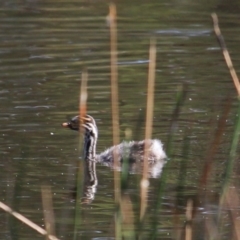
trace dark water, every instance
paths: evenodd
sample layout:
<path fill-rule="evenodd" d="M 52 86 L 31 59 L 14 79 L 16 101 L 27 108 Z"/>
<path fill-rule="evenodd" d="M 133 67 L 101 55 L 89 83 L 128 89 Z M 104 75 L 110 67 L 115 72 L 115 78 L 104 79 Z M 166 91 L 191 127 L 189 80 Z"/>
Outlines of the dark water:
<path fill-rule="evenodd" d="M 87 67 L 89 72 L 88 105 L 88 112 L 95 117 L 99 128 L 99 139 L 97 149 L 101 151 L 112 145 L 109 52 L 109 31 L 106 19 L 108 12 L 108 3 L 104 1 L 34 1 L 0 1 L 0 70 L 1 74 L 0 83 L 0 149 L 1 155 L 0 200 L 41 226 L 44 226 L 41 195 L 41 185 L 50 185 L 53 193 L 53 204 L 56 220 L 56 235 L 62 239 L 71 239 L 74 231 L 74 215 L 75 203 L 68 198 L 70 189 L 74 187 L 76 164 L 79 155 L 78 146 L 78 133 L 61 128 L 60 124 L 78 113 L 79 85 L 82 67 Z M 177 92 L 182 83 L 187 83 L 187 97 L 180 113 L 177 132 L 174 137 L 174 149 L 169 168 L 166 190 L 164 195 L 158 232 L 161 239 L 174 239 L 176 235 L 173 219 L 173 212 L 181 162 L 185 157 L 182 152 L 185 132 L 189 128 L 190 145 L 185 180 L 185 192 L 186 198 L 197 194 L 205 158 L 219 118 L 228 97 L 232 97 L 232 108 L 228 118 L 226 130 L 219 148 L 207 191 L 217 194 L 221 186 L 223 173 L 228 158 L 236 109 L 236 93 L 212 29 L 210 14 L 214 11 L 218 13 L 222 30 L 236 69 L 240 70 L 239 51 L 240 23 L 238 17 L 240 6 L 237 0 L 227 1 L 187 1 L 183 2 L 175 1 L 122 1 L 117 4 L 118 24 L 120 123 L 121 140 L 127 127 L 131 129 L 135 140 L 143 139 L 145 114 L 149 40 L 154 35 L 157 39 L 157 61 L 153 137 L 161 139 L 166 144 Z M 114 239 L 114 195 L 113 172 L 106 166 L 96 166 L 99 184 L 93 202 L 83 207 L 81 225 L 78 234 L 79 239 Z M 40 235 L 1 211 L 0 229 L 0 239 L 43 239 Z M 140 175 L 130 175 L 128 190 L 130 198 L 134 205 L 135 218 L 137 219 L 140 199 L 139 194 L 139 183 Z M 151 231 L 151 219 L 155 211 L 152 207 L 155 199 L 158 180 L 152 178 L 149 193 L 149 214 L 143 234 L 148 235 Z M 179 225 L 183 227 L 186 202 L 183 198 L 183 203 L 178 206 L 182 215 Z M 207 218 L 217 213 L 203 209 L 199 219 Z M 236 181 L 239 166 L 237 162 L 233 177 Z M 222 235 L 222 239 L 228 239 L 228 230 Z M 213 196 L 213 210 L 216 203 Z"/>

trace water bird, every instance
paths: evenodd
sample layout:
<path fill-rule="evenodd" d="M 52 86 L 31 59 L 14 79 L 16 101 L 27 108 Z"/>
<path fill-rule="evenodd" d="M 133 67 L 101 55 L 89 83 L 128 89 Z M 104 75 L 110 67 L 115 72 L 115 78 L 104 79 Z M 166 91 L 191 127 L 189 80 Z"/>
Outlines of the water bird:
<path fill-rule="evenodd" d="M 91 116 L 87 115 L 81 118 L 77 115 L 68 122 L 61 123 L 63 127 L 67 127 L 73 130 L 79 131 L 80 124 L 84 131 L 84 145 L 83 149 L 84 153 L 84 159 L 90 161 L 94 161 L 108 166 L 113 167 L 113 157 L 115 153 L 116 155 L 118 163 L 122 163 L 124 159 L 127 159 L 129 164 L 129 172 L 138 172 L 143 167 L 138 165 L 142 163 L 144 159 L 144 152 L 145 144 L 147 144 L 148 157 L 147 159 L 149 166 L 149 171 L 150 177 L 157 177 L 159 176 L 166 161 L 167 156 L 163 149 L 163 145 L 160 140 L 156 139 L 150 139 L 139 141 L 124 141 L 117 145 L 111 147 L 99 154 L 96 154 L 96 148 L 98 137 L 98 130 L 95 119 Z M 121 169 L 121 166 L 118 168 Z"/>

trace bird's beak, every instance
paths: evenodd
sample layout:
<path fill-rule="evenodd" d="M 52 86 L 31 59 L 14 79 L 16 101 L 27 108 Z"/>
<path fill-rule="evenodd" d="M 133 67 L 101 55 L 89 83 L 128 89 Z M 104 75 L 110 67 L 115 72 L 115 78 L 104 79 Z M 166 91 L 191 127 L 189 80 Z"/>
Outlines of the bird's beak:
<path fill-rule="evenodd" d="M 62 127 L 69 127 L 70 123 L 66 122 L 64 122 L 63 124 L 62 122 Z"/>

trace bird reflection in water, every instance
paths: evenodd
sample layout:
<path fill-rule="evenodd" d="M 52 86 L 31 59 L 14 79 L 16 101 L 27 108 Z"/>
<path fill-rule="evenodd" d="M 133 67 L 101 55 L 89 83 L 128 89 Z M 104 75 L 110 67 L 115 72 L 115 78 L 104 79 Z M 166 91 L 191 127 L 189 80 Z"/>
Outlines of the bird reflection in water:
<path fill-rule="evenodd" d="M 82 165 L 80 166 L 84 169 L 83 176 L 83 193 L 81 196 L 81 204 L 88 204 L 92 202 L 94 200 L 96 191 L 97 189 L 98 182 L 96 170 L 96 162 L 94 161 L 82 161 Z M 76 201 L 77 195 L 77 187 L 73 187 L 75 188 L 72 188 L 70 194 L 70 198 L 74 201 Z"/>

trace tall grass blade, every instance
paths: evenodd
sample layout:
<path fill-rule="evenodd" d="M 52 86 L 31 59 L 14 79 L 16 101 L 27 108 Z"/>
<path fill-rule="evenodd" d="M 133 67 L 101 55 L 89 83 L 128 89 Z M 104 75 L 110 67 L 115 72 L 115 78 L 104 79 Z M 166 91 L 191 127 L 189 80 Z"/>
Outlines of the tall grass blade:
<path fill-rule="evenodd" d="M 240 84 L 239 80 L 232 63 L 231 58 L 227 49 L 225 42 L 218 24 L 218 19 L 217 15 L 214 13 L 212 14 L 213 24 L 214 30 L 219 43 L 222 50 L 225 61 L 228 68 L 238 94 L 238 110 L 236 119 L 234 132 L 231 146 L 230 151 L 229 161 L 227 163 L 226 171 L 225 171 L 223 184 L 219 204 L 218 221 L 221 222 L 220 219 L 221 212 L 224 200 L 226 199 L 229 203 L 229 198 L 228 194 L 230 190 L 229 188 L 230 184 L 231 177 L 233 170 L 234 162 L 236 158 L 236 154 L 238 145 L 239 144 L 240 124 Z M 239 231 L 236 231 L 237 240 L 238 239 L 240 239 L 240 235 Z M 234 226 L 237 226 L 234 224 L 236 224 L 235 220 L 233 220 Z"/>
<path fill-rule="evenodd" d="M 229 159 L 227 163 L 226 169 L 224 174 L 221 197 L 220 200 L 220 206 L 221 206 L 229 187 L 230 182 L 231 178 L 233 172 L 234 162 L 237 156 L 237 149 L 239 144 L 240 126 L 240 100 L 238 100 L 238 110 L 236 119 L 234 132 L 230 150 Z"/>
<path fill-rule="evenodd" d="M 128 153 L 128 148 L 126 145 L 126 149 L 123 149 L 124 153 L 123 158 L 121 169 L 121 192 L 120 205 L 122 225 L 122 235 L 123 239 L 135 239 L 135 228 L 134 224 L 135 220 L 133 209 L 133 205 L 130 196 L 129 198 L 129 193 L 127 192 L 129 181 L 129 177 L 130 165 L 128 157 L 129 151 Z M 126 129 L 125 132 L 125 141 L 128 142 L 132 139 L 132 133 L 131 129 Z"/>
<path fill-rule="evenodd" d="M 176 227 L 176 233 L 175 232 L 176 238 L 174 239 L 181 239 L 182 231 L 182 229 L 178 227 L 180 224 L 180 219 L 179 206 L 183 206 L 185 203 L 186 202 L 183 203 L 185 186 L 186 186 L 187 180 L 186 180 L 188 168 L 189 153 L 190 147 L 190 138 L 192 126 L 191 125 L 187 127 L 186 126 L 184 133 L 185 134 L 183 139 L 182 156 L 183 158 L 180 164 L 180 167 L 178 179 L 177 194 L 175 206 L 174 215 L 174 223 Z"/>
<path fill-rule="evenodd" d="M 221 142 L 222 137 L 225 129 L 226 127 L 226 121 L 230 111 L 231 106 L 231 102 L 229 98 L 226 102 L 223 112 L 223 113 L 218 122 L 218 125 L 215 133 L 214 138 L 206 155 L 205 163 L 200 180 L 199 188 L 201 190 L 206 187 L 207 181 L 209 176 L 212 169 L 212 166 L 214 161 L 214 157 Z M 202 195 L 202 193 L 199 194 Z"/>
<path fill-rule="evenodd" d="M 186 97 L 187 89 L 186 85 L 183 85 L 180 89 L 179 87 L 176 98 L 176 103 L 175 108 L 172 115 L 172 119 L 169 132 L 169 136 L 167 142 L 167 150 L 166 148 L 167 155 L 170 159 L 172 157 L 173 141 L 174 135 L 177 130 L 177 125 L 178 117 L 180 113 L 180 110 L 183 104 Z M 158 187 L 157 191 L 156 202 L 154 209 L 155 209 L 155 212 L 152 223 L 152 231 L 150 235 L 149 239 L 158 239 L 157 236 L 157 230 L 159 222 L 159 210 L 161 206 L 165 187 L 167 178 L 168 170 L 168 164 L 166 164 L 164 168 L 161 176 L 159 179 Z"/>
<path fill-rule="evenodd" d="M 83 161 L 78 161 L 77 175 L 76 182 L 76 201 L 75 210 L 74 231 L 74 239 L 76 240 L 77 238 L 78 229 L 80 225 L 81 206 L 79 202 L 82 196 L 83 189 L 84 169 L 84 158 Z M 87 86 L 88 74 L 86 70 L 82 70 L 82 77 L 80 90 L 79 101 L 79 116 L 82 117 L 86 115 L 87 109 Z M 82 133 L 84 133 L 82 128 L 79 124 L 79 148 L 81 153 L 82 151 L 82 141 L 83 143 L 82 137 Z M 81 124 L 81 121 L 78 123 Z"/>

